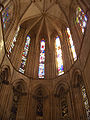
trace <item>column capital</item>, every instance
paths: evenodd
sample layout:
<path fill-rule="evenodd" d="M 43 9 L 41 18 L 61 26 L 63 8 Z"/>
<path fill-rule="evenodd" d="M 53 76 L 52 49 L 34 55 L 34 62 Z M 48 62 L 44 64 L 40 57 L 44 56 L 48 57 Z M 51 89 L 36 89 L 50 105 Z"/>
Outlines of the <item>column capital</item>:
<path fill-rule="evenodd" d="M 4 8 L 3 4 L 0 3 L 0 14 Z"/>

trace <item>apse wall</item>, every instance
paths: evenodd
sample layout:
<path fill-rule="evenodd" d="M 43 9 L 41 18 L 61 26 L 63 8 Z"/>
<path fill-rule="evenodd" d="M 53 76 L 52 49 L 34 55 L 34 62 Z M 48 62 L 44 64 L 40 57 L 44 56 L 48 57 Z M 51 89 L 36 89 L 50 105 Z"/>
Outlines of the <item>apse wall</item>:
<path fill-rule="evenodd" d="M 26 74 L 23 74 L 19 72 L 19 68 L 20 66 L 23 49 L 27 34 L 25 35 L 25 31 L 21 25 L 21 31 L 19 31 L 19 36 L 17 36 L 18 41 L 12 55 L 9 58 L 9 48 L 11 44 L 9 44 L 11 40 L 13 40 L 15 34 L 17 30 L 17 28 L 19 21 L 17 16 L 15 24 L 10 26 L 10 29 L 7 30 L 7 34 L 5 36 L 6 53 L 3 59 L 2 63 L 0 67 L 0 116 L 2 120 L 7 120 L 13 117 L 13 116 L 18 120 L 22 119 L 23 120 L 32 120 L 36 119 L 55 120 L 59 119 L 80 120 L 80 119 L 85 120 L 89 119 L 88 115 L 89 111 L 90 95 L 90 88 L 89 90 L 90 82 L 89 80 L 90 78 L 89 72 L 90 68 L 90 29 L 89 31 L 90 25 L 90 9 L 88 9 L 88 6 L 86 1 L 81 2 L 83 1 L 78 0 L 76 3 L 76 7 L 78 2 L 87 14 L 88 18 L 87 26 L 85 30 L 85 34 L 80 38 L 76 31 L 76 27 L 73 22 L 73 15 L 71 14 L 68 27 L 70 27 L 70 28 L 77 54 L 77 61 L 73 62 L 70 59 L 69 51 L 65 48 L 66 46 L 65 42 L 61 37 L 62 41 L 64 54 L 65 55 L 66 53 L 67 57 L 64 56 L 65 68 L 64 66 L 65 73 L 59 77 L 56 73 L 55 57 L 54 53 L 52 58 L 51 54 L 55 52 L 53 50 L 55 48 L 53 43 L 54 41 L 50 44 L 50 49 L 46 40 L 47 48 L 47 52 L 48 54 L 48 50 L 50 53 L 46 56 L 47 62 L 47 75 L 45 79 L 39 79 L 38 76 L 38 66 L 39 66 L 38 62 L 35 64 L 37 68 L 34 72 L 34 76 L 33 73 L 33 69 L 34 65 L 32 65 L 32 63 L 34 64 L 33 56 L 35 51 L 34 52 L 35 44 L 35 35 L 33 30 L 29 35 L 32 34 L 33 38 L 33 41 L 31 41 L 32 47 L 32 51 L 30 48 L 30 55 L 28 60 L 26 61 L 30 62 L 30 66 L 26 68 Z M 43 98 L 43 115 L 39 116 L 37 108 L 38 106 L 38 98 Z M 84 103 L 87 101 L 83 101 L 83 96 L 86 95 L 85 99 L 88 101 L 87 108 Z M 38 55 L 37 59 L 39 60 L 40 50 L 40 44 L 39 44 L 38 51 Z M 50 63 L 51 61 L 53 66 L 49 67 L 48 62 L 48 58 Z M 63 26 L 62 29 L 62 34 L 64 34 L 65 26 Z M 55 30 L 52 35 L 52 37 L 58 33 Z M 72 1 L 71 11 L 75 4 Z M 42 33 L 39 38 L 39 42 L 43 35 Z M 51 46 L 52 47 L 52 49 L 51 53 L 50 51 Z M 64 100 L 65 106 L 62 103 Z M 64 106 L 65 108 L 63 112 L 63 110 Z M 84 93 L 81 91 L 85 91 Z M 35 56 L 34 59 L 36 59 Z M 84 3 L 84 8 L 83 6 Z M 47 41 L 47 36 L 46 39 Z M 28 68 L 31 67 L 30 69 Z"/>
<path fill-rule="evenodd" d="M 13 19 L 12 17 L 12 21 L 16 21 L 14 22 L 16 23 L 12 22 L 11 24 L 7 31 L 7 35 L 11 29 L 10 35 L 9 33 L 8 38 L 6 34 L 5 35 L 5 41 L 7 55 L 13 66 L 18 72 L 20 68 L 20 66 L 22 63 L 22 58 L 25 45 L 27 37 L 27 35 L 29 35 L 31 40 L 30 41 L 30 45 L 28 49 L 27 60 L 25 64 L 25 75 L 30 78 L 36 79 L 40 78 L 38 76 L 39 69 L 40 49 L 40 43 L 43 38 L 45 39 L 45 79 L 54 79 L 58 77 L 57 63 L 56 56 L 55 40 L 57 35 L 60 37 L 61 47 L 62 51 L 62 55 L 63 63 L 64 73 L 67 74 L 69 70 L 73 67 L 73 65 L 75 62 L 72 54 L 70 50 L 70 46 L 67 40 L 66 29 L 69 28 L 70 30 L 73 42 L 73 49 L 75 46 L 75 50 L 77 57 L 78 60 L 80 56 L 80 53 L 86 32 L 85 33 L 84 36 L 82 33 L 79 27 L 79 25 L 77 25 L 75 21 L 76 17 L 76 9 L 79 5 L 83 10 L 84 14 L 85 12 L 85 17 L 87 14 L 87 19 L 89 19 L 88 16 L 88 6 L 86 6 L 86 4 L 79 1 L 72 1 L 70 5 L 69 10 L 66 14 L 65 11 L 61 10 L 61 13 L 64 19 L 63 22 L 60 18 L 60 22 L 56 18 L 56 24 L 55 22 L 55 18 L 51 17 L 47 19 L 46 18 L 46 22 L 42 20 L 46 15 L 42 14 L 42 18 L 37 18 L 39 17 L 27 19 L 23 20 L 24 16 L 23 15 L 21 19 L 20 17 L 20 23 L 18 17 L 19 15 L 18 10 L 13 12 L 15 13 Z M 18 5 L 17 1 L 16 3 L 13 2 L 14 7 Z M 47 26 L 48 22 L 49 20 L 49 25 L 53 20 L 53 24 Z M 27 28 L 30 24 L 31 28 Z M 50 31 L 51 27 L 52 29 L 51 33 L 49 33 Z M 87 27 L 86 27 L 85 26 L 85 31 L 87 30 Z M 60 8 L 60 3 L 58 0 L 58 2 Z M 34 8 L 34 2 L 32 2 L 33 5 Z M 88 27 L 88 22 L 87 20 L 87 25 Z M 14 24 L 13 28 L 12 25 L 12 24 Z M 67 15 L 67 17 L 64 16 Z M 34 25 L 31 24 L 35 23 L 34 24 Z M 38 31 L 39 28 L 39 33 Z M 38 33 L 39 35 L 36 34 Z M 71 11 L 72 9 L 72 13 Z M 41 26 L 42 24 L 42 28 Z"/>

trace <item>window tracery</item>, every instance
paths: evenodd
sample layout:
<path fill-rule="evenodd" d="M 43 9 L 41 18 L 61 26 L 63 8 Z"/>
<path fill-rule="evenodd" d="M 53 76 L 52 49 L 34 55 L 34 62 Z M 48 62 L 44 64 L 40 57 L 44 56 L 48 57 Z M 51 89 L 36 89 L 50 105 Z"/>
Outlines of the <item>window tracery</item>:
<path fill-rule="evenodd" d="M 68 99 L 69 101 L 68 96 L 69 98 L 68 94 L 69 96 L 68 91 L 67 89 L 66 91 L 62 85 L 59 89 L 59 86 L 56 92 L 55 96 L 57 99 L 57 104 L 56 102 L 57 108 L 56 117 L 57 119 L 66 120 L 71 120 L 71 116 L 70 112 L 71 108 L 70 110 L 70 104 L 67 103 L 69 103 Z"/>
<path fill-rule="evenodd" d="M 66 117 L 68 114 L 68 107 L 66 97 L 63 97 L 63 99 L 61 101 L 62 115 L 62 117 Z"/>
<path fill-rule="evenodd" d="M 79 75 L 77 76 L 79 81 L 80 81 L 80 87 L 83 100 L 84 105 L 86 110 L 87 119 L 90 120 L 90 108 L 88 99 L 85 86 L 83 82 L 83 79 L 81 75 Z"/>
<path fill-rule="evenodd" d="M 86 15 L 83 10 L 79 7 L 77 7 L 76 10 L 76 23 L 79 24 L 81 30 L 84 35 L 84 32 L 87 24 L 87 20 L 88 20 Z"/>
<path fill-rule="evenodd" d="M 89 102 L 87 97 L 86 90 L 84 85 L 81 85 L 81 89 L 83 100 L 86 111 L 87 117 L 88 120 L 90 120 L 90 109 Z"/>
<path fill-rule="evenodd" d="M 61 118 L 63 118 L 66 119 L 64 118 L 68 119 L 69 118 L 68 109 L 67 99 L 67 95 L 64 88 L 62 87 L 61 86 L 60 93 L 60 99 L 59 97 L 60 101 L 61 106 L 60 104 L 61 108 Z"/>
<path fill-rule="evenodd" d="M 78 94 L 77 99 L 78 99 L 78 96 L 80 101 L 78 102 L 83 103 L 83 105 L 82 104 L 80 106 L 83 109 L 83 105 L 84 105 L 85 108 L 85 111 L 86 111 L 86 115 L 84 114 L 83 113 L 85 113 L 84 110 L 83 111 L 81 115 L 86 118 L 87 115 L 87 120 L 90 120 L 90 105 L 89 105 L 88 97 L 87 96 L 85 85 L 84 85 L 83 78 L 82 78 L 82 75 L 81 75 L 76 71 L 75 75 L 74 75 L 75 79 L 74 80 L 76 80 L 74 84 L 76 90 L 77 89 L 78 90 L 76 94 Z M 76 105 L 76 108 L 78 109 L 77 105 Z M 78 89 L 78 88 L 80 88 Z M 82 96 L 80 97 L 80 96 Z M 75 93 L 74 93 L 75 94 Z M 82 114 L 83 114 L 83 115 Z M 80 116 L 79 116 L 80 117 Z"/>

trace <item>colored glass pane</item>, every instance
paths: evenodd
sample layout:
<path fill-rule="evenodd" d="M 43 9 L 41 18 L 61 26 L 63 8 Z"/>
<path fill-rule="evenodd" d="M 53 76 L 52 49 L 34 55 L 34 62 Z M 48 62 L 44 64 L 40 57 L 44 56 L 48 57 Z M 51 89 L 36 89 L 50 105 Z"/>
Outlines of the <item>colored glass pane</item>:
<path fill-rule="evenodd" d="M 28 53 L 30 42 L 30 36 L 28 35 L 26 39 L 25 45 L 24 48 L 22 55 L 21 65 L 19 69 L 20 72 L 23 73 L 25 72 L 25 67 Z"/>
<path fill-rule="evenodd" d="M 77 7 L 76 12 L 76 24 L 77 22 L 80 26 L 82 33 L 84 33 L 86 27 L 87 21 L 87 16 L 86 15 L 80 7 Z"/>
<path fill-rule="evenodd" d="M 70 29 L 68 27 L 67 30 L 68 38 L 67 38 L 69 43 L 70 49 L 72 53 L 74 61 L 78 60 L 77 59 L 77 56 L 75 50 L 75 46 L 74 48 L 72 37 L 70 31 Z"/>
<path fill-rule="evenodd" d="M 45 62 L 45 43 L 44 38 L 41 42 L 40 50 L 40 54 L 39 65 L 39 70 L 38 74 L 39 78 L 44 78 L 45 72 L 45 64 L 44 66 Z"/>
<path fill-rule="evenodd" d="M 14 6 L 13 8 L 13 2 L 11 1 L 8 5 L 2 12 L 2 18 L 4 31 L 6 31 L 10 24 L 11 24 L 13 16 L 13 10 Z"/>
<path fill-rule="evenodd" d="M 58 71 L 58 75 L 60 75 L 64 73 L 63 65 L 62 54 L 61 46 L 59 37 L 56 37 L 56 51 L 57 59 Z"/>
<path fill-rule="evenodd" d="M 18 34 L 18 33 L 20 29 L 20 27 L 18 27 L 18 28 L 13 39 L 13 40 L 9 49 L 8 57 L 10 57 L 11 52 L 12 54 L 12 49 L 14 48 Z"/>
<path fill-rule="evenodd" d="M 3 27 L 6 28 L 6 24 L 8 23 L 9 19 L 9 13 L 8 12 L 9 8 L 7 7 L 4 11 L 3 13 L 2 11 L 3 23 Z"/>

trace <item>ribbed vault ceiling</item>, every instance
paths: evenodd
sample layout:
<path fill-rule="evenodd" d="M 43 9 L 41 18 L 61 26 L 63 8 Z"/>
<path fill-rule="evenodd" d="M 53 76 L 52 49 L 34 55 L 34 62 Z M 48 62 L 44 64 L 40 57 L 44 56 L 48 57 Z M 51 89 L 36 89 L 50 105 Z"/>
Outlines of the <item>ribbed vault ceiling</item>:
<path fill-rule="evenodd" d="M 62 28 L 63 25 L 68 24 L 67 20 L 69 15 L 69 8 L 72 0 L 58 0 L 56 3 L 56 0 L 37 0 L 32 2 L 29 0 L 20 0 L 20 18 L 21 16 L 20 24 L 22 27 L 26 29 L 26 34 L 29 34 L 27 33 L 34 29 L 35 26 L 35 29 L 36 27 L 35 32 L 38 32 L 42 34 L 42 32 L 46 33 L 47 31 L 48 35 L 47 33 L 48 37 L 55 29 L 58 32 L 62 31 L 59 29 Z"/>
<path fill-rule="evenodd" d="M 60 35 L 62 33 L 63 29 L 64 28 L 70 26 L 68 25 L 69 17 L 69 11 L 72 1 L 73 0 L 57 0 L 57 3 L 56 0 L 32 0 L 34 1 L 26 0 L 19 0 L 21 1 L 16 0 L 18 5 L 17 8 L 19 8 L 18 15 L 19 20 L 19 24 L 21 27 L 21 32 L 19 32 L 20 34 L 17 39 L 18 43 L 16 43 L 15 48 L 13 51 L 13 54 L 11 58 L 11 61 L 16 69 L 19 70 L 21 62 L 23 47 L 24 49 L 25 37 L 28 35 L 30 35 L 31 39 L 31 45 L 29 49 L 27 60 L 27 63 L 25 67 L 25 72 L 24 74 L 29 77 L 36 78 L 38 79 L 38 70 L 40 51 L 40 41 L 43 37 L 45 40 L 45 46 L 46 44 L 45 53 L 46 53 L 45 60 L 46 58 L 45 65 L 45 79 L 54 78 L 56 78 L 57 75 L 55 71 L 56 71 L 56 65 L 54 65 L 55 61 L 55 57 L 53 52 L 55 47 L 53 43 L 54 43 L 52 37 L 55 37 L 56 34 Z M 64 63 L 65 68 L 64 66 L 65 74 L 67 70 L 68 71 L 71 66 L 71 64 L 68 58 L 68 55 L 66 54 L 67 57 L 66 58 L 69 64 L 66 65 L 66 60 Z M 14 53 L 16 55 L 13 57 Z M 62 44 L 64 43 L 62 40 Z M 64 38 L 60 39 L 63 40 L 63 39 Z M 51 60 L 52 58 L 52 62 Z M 17 52 L 18 51 L 20 52 Z M 16 62 L 17 61 L 19 62 Z"/>

